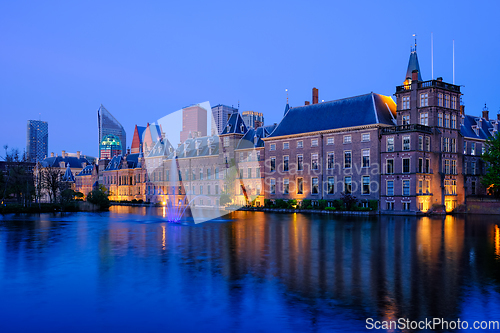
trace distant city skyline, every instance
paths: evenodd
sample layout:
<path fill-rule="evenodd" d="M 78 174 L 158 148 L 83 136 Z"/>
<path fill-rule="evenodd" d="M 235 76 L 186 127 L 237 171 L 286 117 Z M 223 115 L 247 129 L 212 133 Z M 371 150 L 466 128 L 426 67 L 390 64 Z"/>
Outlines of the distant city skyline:
<path fill-rule="evenodd" d="M 32 2 L 28 9 L 22 3 L 1 3 L 0 8 L 0 27 L 5 33 L 0 40 L 2 47 L 10 52 L 0 53 L 0 61 L 5 64 L 0 83 L 2 94 L 0 104 L 3 120 L 0 126 L 0 143 L 23 151 L 26 146 L 25 124 L 28 119 L 37 119 L 39 115 L 52 125 L 49 152 L 68 150 L 98 156 L 96 110 L 102 102 L 109 109 L 130 135 L 125 147 L 130 146 L 135 124 L 144 124 L 187 105 L 208 100 L 212 105 L 223 104 L 263 113 L 267 124 L 281 121 L 288 88 L 290 106 L 298 106 L 309 100 L 311 86 L 320 89 L 320 102 L 373 92 L 393 96 L 395 86 L 403 83 L 401 72 L 406 68 L 408 51 L 413 45 L 413 34 L 417 34 L 421 73 L 424 80 L 431 79 L 431 31 L 434 37 L 434 78 L 441 76 L 448 82 L 452 82 L 452 41 L 455 40 L 455 82 L 462 87 L 466 113 L 480 116 L 485 103 L 492 114 L 496 114 L 500 106 L 500 96 L 496 91 L 495 79 L 500 75 L 500 65 L 496 59 L 500 49 L 497 39 L 496 14 L 500 8 L 498 3 L 441 2 L 400 3 L 388 6 L 366 1 L 355 4 L 320 2 L 315 4 L 280 2 L 261 4 L 210 3 L 184 4 L 153 3 L 136 5 L 111 2 L 70 3 L 58 6 Z M 183 24 L 188 16 L 193 25 Z"/>

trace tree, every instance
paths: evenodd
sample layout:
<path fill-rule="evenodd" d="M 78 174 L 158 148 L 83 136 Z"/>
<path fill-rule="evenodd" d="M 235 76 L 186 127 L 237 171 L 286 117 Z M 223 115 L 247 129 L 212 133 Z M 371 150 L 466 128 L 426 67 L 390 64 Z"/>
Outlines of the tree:
<path fill-rule="evenodd" d="M 481 180 L 481 182 L 484 186 L 488 188 L 488 193 L 496 196 L 500 196 L 500 134 L 496 133 L 495 135 L 490 138 L 486 139 L 486 150 L 482 157 L 485 162 L 487 162 L 488 167 L 486 173 Z"/>
<path fill-rule="evenodd" d="M 347 210 L 352 210 L 357 202 L 358 201 L 357 198 L 350 193 L 342 192 L 341 195 L 341 199 L 343 202 Z"/>
<path fill-rule="evenodd" d="M 60 168 L 56 167 L 49 166 L 43 168 L 42 177 L 42 181 L 43 187 L 47 192 L 49 194 L 50 202 L 56 202 L 57 197 L 60 190 L 61 190 L 62 184 L 61 180 L 63 176 L 63 173 Z"/>
<path fill-rule="evenodd" d="M 35 194 L 33 173 L 32 172 L 25 153 L 20 155 L 18 149 L 13 149 L 9 150 L 7 145 L 4 146 L 5 151 L 5 155 L 4 159 L 6 163 L 7 169 L 6 174 L 2 176 L 2 198 L 6 198 L 12 196 L 16 199 L 19 204 L 27 205 L 31 204 L 34 193 Z"/>
<path fill-rule="evenodd" d="M 110 202 L 108 196 L 108 192 L 106 188 L 102 185 L 101 185 L 96 189 L 92 190 L 87 196 L 87 201 L 93 204 L 98 205 L 101 210 L 107 210 L 110 206 Z"/>

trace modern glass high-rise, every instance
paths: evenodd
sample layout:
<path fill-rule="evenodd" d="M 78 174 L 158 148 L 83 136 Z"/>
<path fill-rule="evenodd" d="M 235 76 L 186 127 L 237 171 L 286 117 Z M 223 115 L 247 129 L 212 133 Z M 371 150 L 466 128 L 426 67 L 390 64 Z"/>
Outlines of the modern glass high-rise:
<path fill-rule="evenodd" d="M 263 126 L 264 122 L 264 118 L 262 113 L 253 111 L 244 111 L 242 114 L 242 118 L 248 128 L 257 128 Z"/>
<path fill-rule="evenodd" d="M 231 107 L 224 105 L 220 104 L 212 107 L 212 115 L 213 113 L 211 128 L 211 135 L 221 134 L 225 127 L 230 117 L 234 113 L 238 113 L 238 108 Z"/>
<path fill-rule="evenodd" d="M 48 154 L 48 123 L 44 121 L 38 120 L 27 120 L 27 147 L 26 151 L 28 160 L 32 162 L 42 161 Z"/>
<path fill-rule="evenodd" d="M 107 150 L 102 147 L 108 145 L 110 136 L 114 137 L 113 142 L 113 148 L 112 153 L 116 155 L 122 155 L 125 150 L 126 144 L 126 133 L 123 127 L 109 111 L 101 104 L 98 110 L 98 119 L 99 141 L 99 158 L 110 158 L 108 155 L 102 156 L 102 153 Z"/>

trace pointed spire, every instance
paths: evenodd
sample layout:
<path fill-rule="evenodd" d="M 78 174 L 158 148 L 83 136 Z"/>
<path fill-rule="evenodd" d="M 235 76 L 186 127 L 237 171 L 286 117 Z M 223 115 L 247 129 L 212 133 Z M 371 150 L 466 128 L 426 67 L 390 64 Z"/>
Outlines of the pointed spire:
<path fill-rule="evenodd" d="M 418 70 L 418 80 L 423 82 L 422 78 L 419 65 L 417 54 L 417 48 L 416 35 L 414 34 L 412 35 L 415 37 L 415 41 L 414 48 L 411 49 L 410 57 L 409 59 L 408 66 L 405 78 L 405 80 L 409 78 L 410 79 L 412 78 L 412 74 L 413 70 Z"/>
<path fill-rule="evenodd" d="M 284 112 L 284 116 L 286 115 L 290 108 L 289 103 L 288 93 L 288 89 L 285 89 L 285 90 L 287 93 L 287 100 Z"/>

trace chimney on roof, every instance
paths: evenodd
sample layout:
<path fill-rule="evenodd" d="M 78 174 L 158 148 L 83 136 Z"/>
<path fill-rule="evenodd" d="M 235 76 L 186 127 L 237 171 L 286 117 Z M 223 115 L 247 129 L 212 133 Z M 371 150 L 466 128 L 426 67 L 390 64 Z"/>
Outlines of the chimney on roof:
<path fill-rule="evenodd" d="M 443 80 L 443 78 L 442 77 L 438 77 L 437 80 L 437 81 L 442 82 Z"/>
<path fill-rule="evenodd" d="M 318 102 L 318 89 L 314 87 L 312 89 L 312 104 L 317 104 Z"/>
<path fill-rule="evenodd" d="M 50 157 L 54 157 L 54 152 L 51 152 Z"/>
<path fill-rule="evenodd" d="M 307 105 L 305 106 L 310 105 L 310 102 L 309 101 L 305 101 L 305 104 L 303 105 Z"/>
<path fill-rule="evenodd" d="M 483 110 L 482 113 L 482 117 L 487 121 L 489 121 L 489 111 L 487 110 Z"/>
<path fill-rule="evenodd" d="M 77 151 L 76 156 L 77 154 L 77 159 L 80 159 L 81 155 L 80 151 Z"/>
<path fill-rule="evenodd" d="M 497 119 L 500 123 L 500 113 L 497 113 Z"/>
<path fill-rule="evenodd" d="M 418 81 L 418 69 L 417 71 L 416 69 L 412 71 L 412 82 L 414 81 Z"/>
<path fill-rule="evenodd" d="M 128 147 L 126 151 L 127 153 L 125 154 L 130 155 L 130 147 Z"/>
<path fill-rule="evenodd" d="M 65 150 L 62 150 L 61 158 L 62 156 L 63 158 L 67 155 L 64 154 L 66 154 Z"/>

